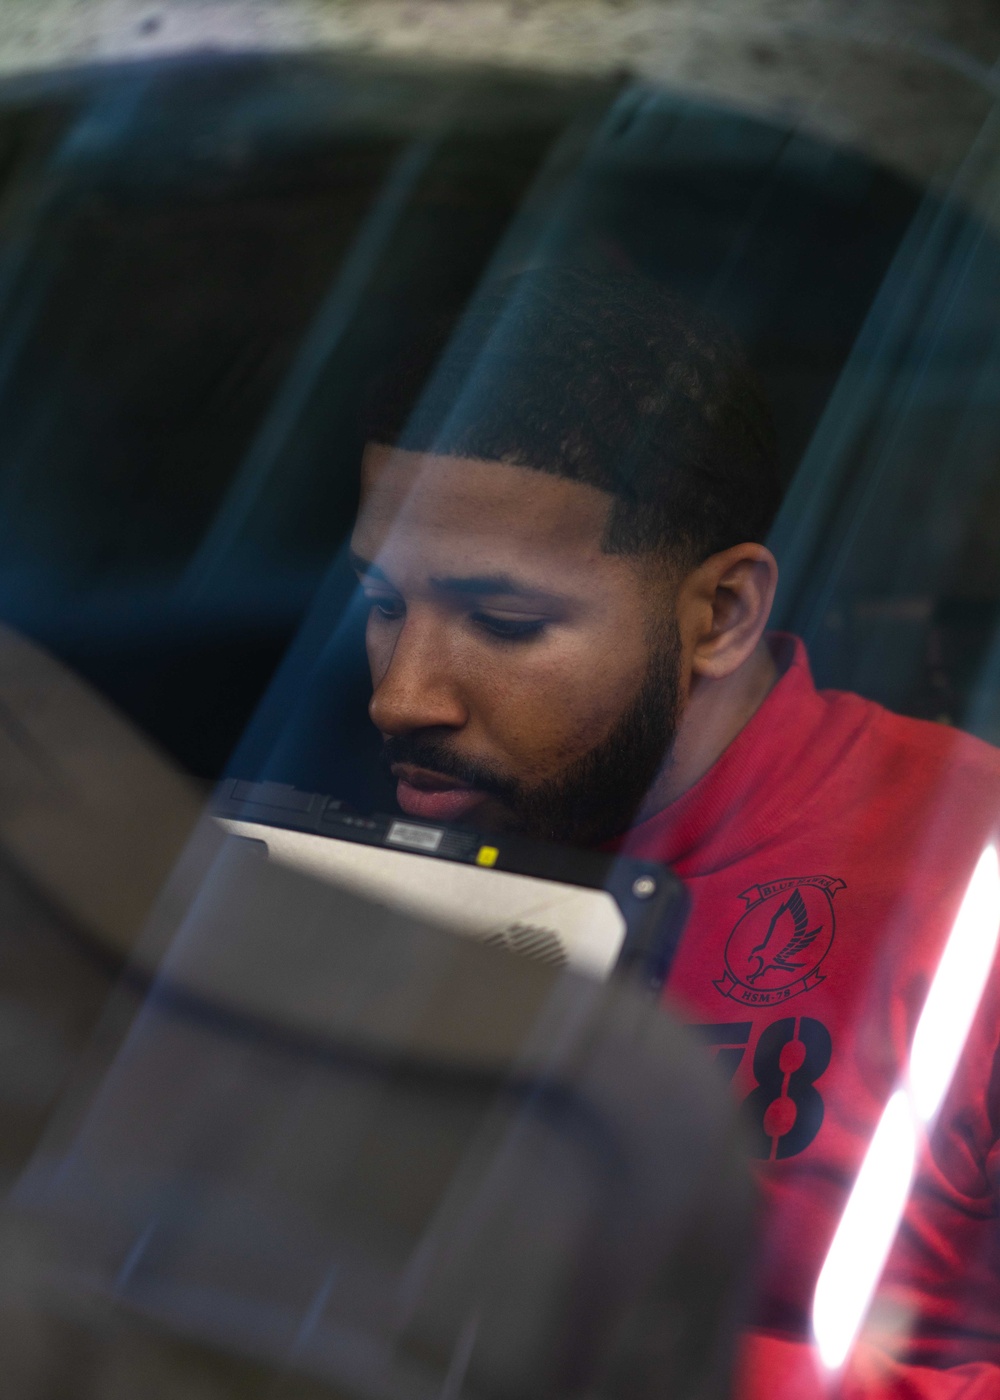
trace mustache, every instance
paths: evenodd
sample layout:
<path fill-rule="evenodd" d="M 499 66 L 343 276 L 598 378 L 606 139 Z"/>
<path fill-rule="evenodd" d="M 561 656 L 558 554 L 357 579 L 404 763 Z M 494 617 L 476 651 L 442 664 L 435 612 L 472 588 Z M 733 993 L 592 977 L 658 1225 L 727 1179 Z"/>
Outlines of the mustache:
<path fill-rule="evenodd" d="M 518 783 L 486 765 L 480 764 L 456 754 L 449 744 L 429 736 L 414 734 L 393 736 L 383 741 L 382 756 L 388 767 L 402 762 L 430 770 L 475 789 L 489 794 L 508 804 L 517 802 L 522 794 Z"/>

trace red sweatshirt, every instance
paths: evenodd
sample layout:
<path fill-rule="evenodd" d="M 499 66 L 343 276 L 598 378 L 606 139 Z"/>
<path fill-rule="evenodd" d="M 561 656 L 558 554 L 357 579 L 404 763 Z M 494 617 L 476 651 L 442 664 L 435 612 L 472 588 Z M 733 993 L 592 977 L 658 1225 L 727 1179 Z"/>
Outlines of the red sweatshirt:
<path fill-rule="evenodd" d="M 815 691 L 802 643 L 777 636 L 771 640 L 782 675 L 761 708 L 705 776 L 669 808 L 628 833 L 623 850 L 670 864 L 691 891 L 691 915 L 667 989 L 667 998 L 700 1027 L 744 1106 L 761 1166 L 766 1211 L 755 1328 L 747 1344 L 740 1400 L 803 1400 L 823 1396 L 1000 1400 L 1000 976 L 994 968 L 950 1090 L 920 1160 L 905 1214 L 865 1331 L 843 1373 L 823 1373 L 811 1342 L 811 1312 L 817 1277 L 885 1103 L 902 1082 L 917 1018 L 977 860 L 1000 828 L 1000 751 L 946 727 L 900 717 L 852 694 Z"/>

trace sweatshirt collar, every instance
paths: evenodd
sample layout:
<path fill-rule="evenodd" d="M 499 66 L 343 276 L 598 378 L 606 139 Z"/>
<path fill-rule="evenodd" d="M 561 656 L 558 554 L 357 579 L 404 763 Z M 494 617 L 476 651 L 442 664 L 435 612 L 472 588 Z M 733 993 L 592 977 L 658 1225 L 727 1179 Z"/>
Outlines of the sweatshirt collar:
<path fill-rule="evenodd" d="M 747 724 L 697 783 L 658 813 L 632 828 L 616 845 L 622 854 L 661 861 L 688 875 L 711 872 L 769 842 L 814 799 L 820 786 L 842 764 L 845 748 L 853 744 L 864 725 L 863 711 L 854 712 L 848 728 L 826 724 L 831 697 L 816 691 L 803 642 L 787 634 L 773 633 L 768 636 L 780 677 Z"/>

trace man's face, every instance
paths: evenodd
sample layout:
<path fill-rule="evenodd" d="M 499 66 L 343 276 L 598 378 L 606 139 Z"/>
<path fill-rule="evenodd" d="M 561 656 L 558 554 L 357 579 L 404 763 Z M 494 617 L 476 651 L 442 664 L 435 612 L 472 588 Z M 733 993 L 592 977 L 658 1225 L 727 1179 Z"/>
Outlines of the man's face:
<path fill-rule="evenodd" d="M 364 458 L 361 508 L 352 539 L 354 561 L 370 604 L 366 641 L 374 691 L 369 714 L 383 736 L 401 808 L 414 817 L 582 842 L 607 840 L 626 828 L 669 750 L 679 711 L 680 648 L 674 614 L 676 589 L 665 566 L 603 552 L 601 544 L 613 498 L 595 488 L 524 468 L 370 445 Z"/>

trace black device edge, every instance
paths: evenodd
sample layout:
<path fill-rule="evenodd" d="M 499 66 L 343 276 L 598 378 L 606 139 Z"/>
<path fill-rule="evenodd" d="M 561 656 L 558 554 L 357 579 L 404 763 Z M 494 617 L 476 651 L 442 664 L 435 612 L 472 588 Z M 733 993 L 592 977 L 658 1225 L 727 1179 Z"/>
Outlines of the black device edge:
<path fill-rule="evenodd" d="M 537 841 L 513 833 L 487 837 L 470 829 L 377 813 L 365 814 L 326 794 L 304 792 L 290 785 L 229 778 L 220 783 L 211 801 L 211 813 L 218 818 L 253 822 L 501 871 L 608 892 L 619 906 L 627 928 L 614 971 L 658 992 L 666 982 L 688 913 L 689 897 L 680 879 L 665 865 L 602 851 L 581 851 L 572 847 Z M 401 830 L 414 832 L 412 843 L 389 836 Z M 428 832 L 428 844 L 419 844 L 420 832 Z"/>

